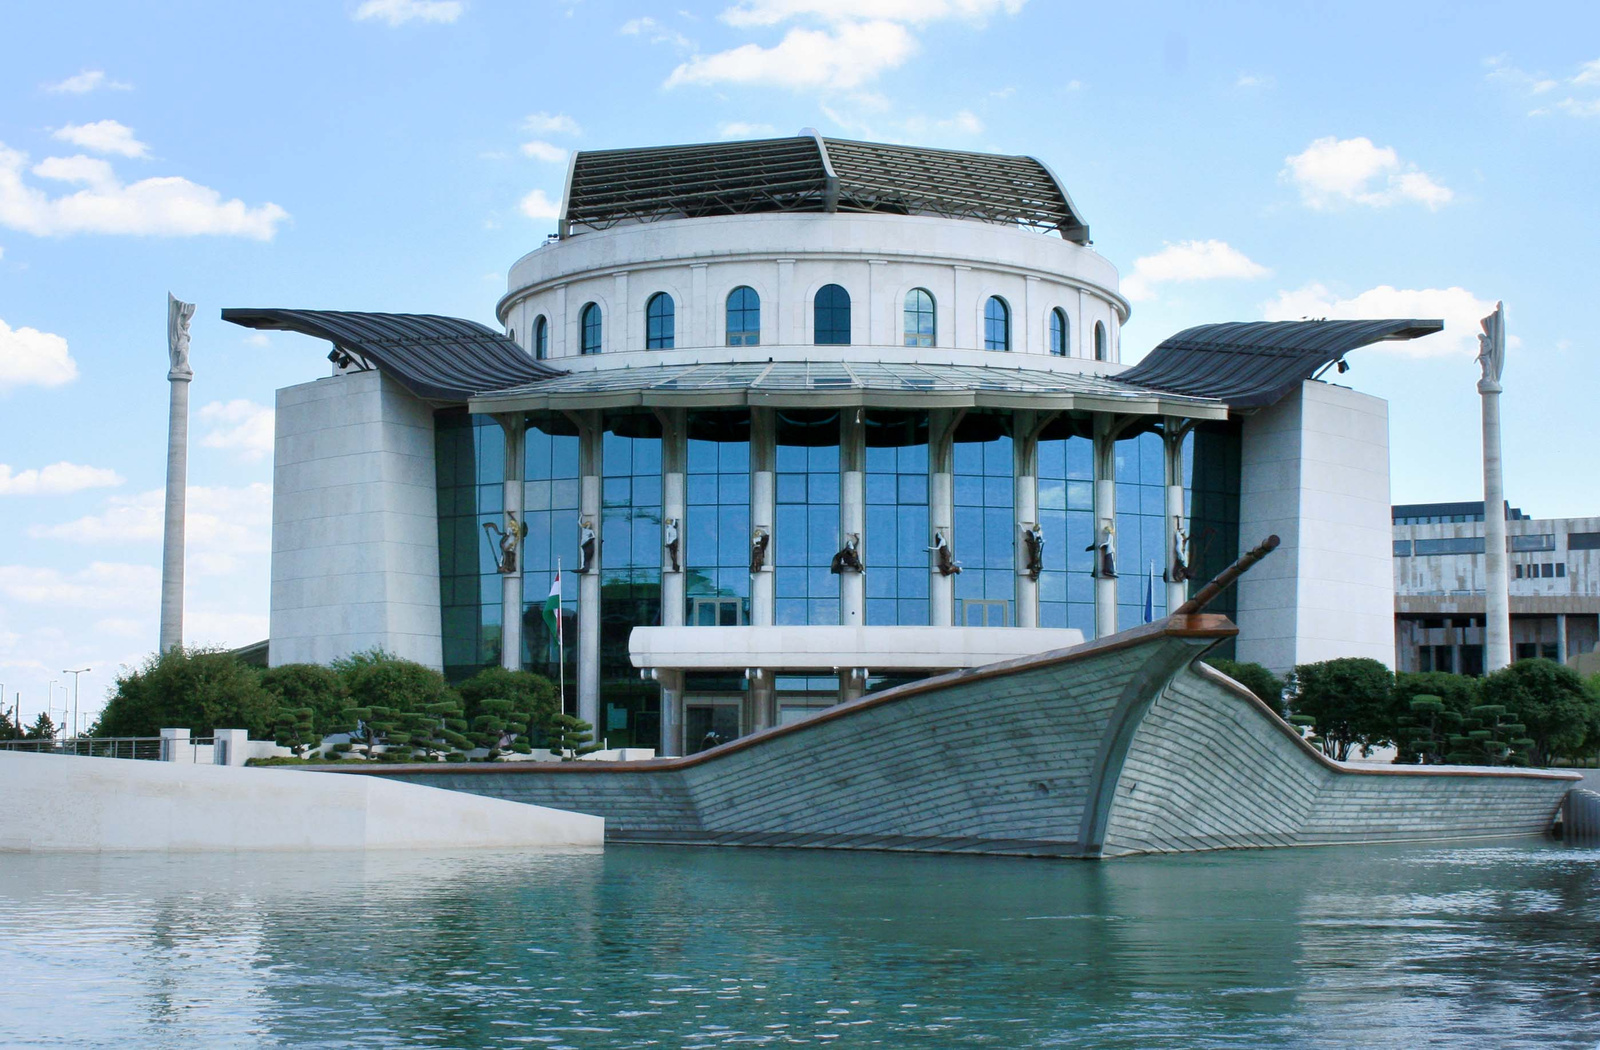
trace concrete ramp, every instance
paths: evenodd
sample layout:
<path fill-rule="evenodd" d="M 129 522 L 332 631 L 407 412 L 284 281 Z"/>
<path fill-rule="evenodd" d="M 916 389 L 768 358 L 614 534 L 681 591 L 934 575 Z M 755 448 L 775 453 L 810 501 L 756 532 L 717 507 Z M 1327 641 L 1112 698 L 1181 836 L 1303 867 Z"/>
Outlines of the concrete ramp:
<path fill-rule="evenodd" d="M 77 851 L 189 851 L 447 849 L 600 846 L 604 839 L 604 819 L 594 816 L 371 777 L 352 777 L 285 769 L 261 769 L 0 752 L 0 852 Z"/>

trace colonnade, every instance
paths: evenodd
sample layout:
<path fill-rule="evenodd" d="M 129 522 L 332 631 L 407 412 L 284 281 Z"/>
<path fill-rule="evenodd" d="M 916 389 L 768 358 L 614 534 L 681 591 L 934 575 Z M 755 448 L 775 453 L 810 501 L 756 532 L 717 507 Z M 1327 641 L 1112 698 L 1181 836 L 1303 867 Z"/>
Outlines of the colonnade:
<path fill-rule="evenodd" d="M 603 416 L 599 409 L 564 413 L 579 433 L 580 520 L 594 530 L 596 543 L 586 571 L 578 571 L 577 693 L 579 718 L 600 725 L 600 606 L 604 545 L 601 493 Z M 748 624 L 767 627 L 774 623 L 776 504 L 776 424 L 774 408 L 750 408 L 751 537 L 769 538 L 763 566 L 751 575 Z M 1038 522 L 1038 439 L 1060 412 L 1014 409 L 1015 627 L 1037 628 L 1039 582 L 1029 569 L 1026 530 Z M 687 409 L 654 409 L 662 434 L 662 519 L 677 523 L 680 547 L 676 564 L 663 536 L 661 551 L 661 627 L 685 626 L 686 561 L 682 545 L 686 512 Z M 958 552 L 962 538 L 955 533 L 954 480 L 954 437 L 967 409 L 929 409 L 929 548 L 939 534 Z M 1193 423 L 1166 416 L 1158 424 L 1163 437 L 1166 504 L 1166 605 L 1169 612 L 1186 600 L 1187 582 L 1173 578 L 1173 554 L 1187 545 L 1181 446 Z M 840 408 L 840 546 L 851 535 L 865 540 L 865 408 Z M 1098 413 L 1091 417 L 1095 537 L 1099 540 L 1116 518 L 1116 439 L 1144 417 Z M 510 669 L 521 668 L 524 564 L 520 555 L 502 569 L 502 665 Z M 522 518 L 526 416 L 497 413 L 505 441 L 504 510 Z M 772 669 L 750 668 L 744 724 L 761 730 L 775 719 Z M 937 552 L 929 552 L 930 625 L 955 627 L 954 576 L 941 571 Z M 1117 575 L 1105 573 L 1097 554 L 1094 593 L 1095 637 L 1117 632 Z M 662 740 L 676 740 L 683 671 L 654 671 L 662 690 Z M 840 578 L 840 625 L 866 625 L 863 574 L 845 571 Z M 853 699 L 865 690 L 865 669 L 840 668 L 840 699 Z"/>

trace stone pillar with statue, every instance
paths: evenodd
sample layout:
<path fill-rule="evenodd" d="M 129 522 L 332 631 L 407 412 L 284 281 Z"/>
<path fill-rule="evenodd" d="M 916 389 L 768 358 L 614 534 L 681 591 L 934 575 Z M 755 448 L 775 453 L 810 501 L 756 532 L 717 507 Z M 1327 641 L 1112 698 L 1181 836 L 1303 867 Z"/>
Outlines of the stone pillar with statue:
<path fill-rule="evenodd" d="M 185 560 L 187 442 L 189 387 L 194 375 L 189 363 L 190 323 L 197 306 L 176 299 L 168 293 L 169 386 L 169 421 L 159 642 L 160 652 L 182 646 Z"/>
<path fill-rule="evenodd" d="M 1479 336 L 1480 349 L 1477 358 L 1482 373 L 1477 384 L 1482 406 L 1485 546 L 1485 639 L 1484 672 L 1491 673 L 1509 665 L 1511 661 L 1508 558 L 1499 402 L 1505 350 L 1504 303 L 1497 303 L 1493 313 L 1481 320 L 1483 334 Z"/>

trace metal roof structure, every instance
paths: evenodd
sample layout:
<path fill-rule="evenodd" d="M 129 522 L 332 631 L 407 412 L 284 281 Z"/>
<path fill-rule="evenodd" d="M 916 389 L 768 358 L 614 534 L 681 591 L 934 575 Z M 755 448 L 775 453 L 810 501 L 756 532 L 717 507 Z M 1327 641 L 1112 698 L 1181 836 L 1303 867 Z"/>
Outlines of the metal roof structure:
<path fill-rule="evenodd" d="M 580 152 L 574 155 L 561 216 L 561 236 L 623 223 L 772 212 L 842 212 L 929 215 L 1035 228 L 1080 243 L 1088 243 L 1090 229 L 1050 169 L 1032 157 L 1006 156 L 824 138 L 812 131 L 796 137 L 707 144 Z"/>
<path fill-rule="evenodd" d="M 476 322 L 446 316 L 289 309 L 223 309 L 222 320 L 253 329 L 292 331 L 328 340 L 363 367 L 375 366 L 422 399 L 463 402 L 474 393 L 524 385 L 564 374 L 537 361 L 507 336 Z"/>
<path fill-rule="evenodd" d="M 1100 411 L 1147 415 L 1174 414 L 1201 419 L 1225 419 L 1228 406 L 1218 401 L 1138 388 L 1095 375 L 1011 367 L 857 361 L 769 361 L 645 366 L 576 372 L 522 387 L 481 394 L 471 401 L 475 412 L 635 407 L 718 406 L 834 407 L 864 405 L 913 408 L 946 407 L 1040 408 L 1049 411 Z"/>
<path fill-rule="evenodd" d="M 1444 327 L 1441 320 L 1387 319 L 1379 320 L 1321 320 L 1270 322 L 1233 322 L 1195 326 L 1167 338 L 1135 366 L 1116 377 L 1117 382 L 1179 394 L 1218 399 L 1235 408 L 1257 408 L 1271 405 L 1322 369 L 1342 359 L 1347 352 L 1378 341 L 1408 340 L 1438 332 Z"/>

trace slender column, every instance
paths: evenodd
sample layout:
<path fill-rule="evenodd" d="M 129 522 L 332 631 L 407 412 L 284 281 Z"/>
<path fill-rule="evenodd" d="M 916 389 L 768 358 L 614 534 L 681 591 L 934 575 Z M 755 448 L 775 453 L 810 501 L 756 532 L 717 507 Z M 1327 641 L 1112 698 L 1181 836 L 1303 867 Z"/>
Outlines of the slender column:
<path fill-rule="evenodd" d="M 1191 530 L 1185 514 L 1182 457 L 1183 442 L 1189 431 L 1189 426 L 1177 418 L 1168 416 L 1163 422 L 1164 460 L 1166 492 L 1165 563 L 1163 577 L 1166 581 L 1166 610 L 1169 615 L 1187 600 L 1188 581 L 1172 579 L 1176 561 L 1176 553 L 1180 540 L 1180 529 L 1186 537 Z"/>
<path fill-rule="evenodd" d="M 880 299 L 888 294 L 888 286 L 886 276 L 887 260 L 875 259 L 868 262 L 868 305 L 866 342 L 873 345 L 895 345 L 898 341 L 891 338 L 888 329 L 893 310 Z"/>
<path fill-rule="evenodd" d="M 524 524 L 523 505 L 524 482 L 523 476 L 526 418 L 521 412 L 496 415 L 504 436 L 504 494 L 505 528 L 509 531 Z M 519 537 L 510 556 L 510 572 L 502 570 L 502 638 L 501 667 L 511 670 L 522 670 L 523 549 Z"/>
<path fill-rule="evenodd" d="M 840 703 L 846 702 L 860 698 L 865 693 L 865 675 L 867 669 L 857 668 L 841 668 L 839 672 L 840 692 Z"/>
<path fill-rule="evenodd" d="M 656 672 L 661 691 L 660 754 L 663 758 L 683 755 L 683 743 L 682 738 L 684 671 L 677 669 L 661 669 Z"/>
<path fill-rule="evenodd" d="M 932 409 L 930 413 L 929 437 L 930 489 L 930 534 L 926 542 L 932 547 L 934 533 L 942 534 L 954 548 L 957 538 L 953 533 L 953 434 L 956 421 L 955 413 L 947 409 Z M 930 552 L 930 592 L 931 626 L 953 626 L 953 605 L 954 577 L 946 577 L 939 571 L 937 553 Z"/>
<path fill-rule="evenodd" d="M 775 537 L 775 420 L 772 408 L 751 408 L 751 426 L 750 449 L 752 473 L 750 518 L 752 529 L 751 543 L 758 531 L 765 532 L 768 543 L 762 569 L 751 575 L 749 621 L 754 626 L 770 626 L 774 623 L 775 591 L 774 581 Z"/>
<path fill-rule="evenodd" d="M 686 304 L 679 304 L 677 308 L 681 316 L 685 306 L 689 309 L 689 323 L 683 332 L 689 339 L 688 345 L 699 347 L 714 345 L 714 327 L 715 305 L 707 302 L 707 263 L 691 264 L 691 301 Z M 677 345 L 685 345 L 680 341 Z"/>
<path fill-rule="evenodd" d="M 555 287 L 552 314 L 549 324 L 549 345 L 546 353 L 552 357 L 565 355 L 573 352 L 572 334 L 568 328 L 567 305 L 567 286 L 562 284 Z"/>
<path fill-rule="evenodd" d="M 858 551 L 866 551 L 864 528 L 864 427 L 862 423 L 862 409 L 843 409 L 841 413 L 840 440 L 841 479 L 839 544 L 842 548 L 854 535 L 859 541 Z M 840 574 L 840 624 L 853 627 L 864 625 L 864 573 L 846 571 Z M 886 571 L 881 568 L 875 569 L 868 564 L 867 571 Z"/>
<path fill-rule="evenodd" d="M 1568 657 L 1567 619 L 1565 614 L 1559 613 L 1556 616 L 1556 628 L 1557 662 L 1565 665 Z"/>
<path fill-rule="evenodd" d="M 809 305 L 795 301 L 794 273 L 795 259 L 776 259 L 778 292 L 775 302 L 769 305 L 763 301 L 763 310 L 772 309 L 777 342 L 781 344 L 800 344 L 805 342 L 804 311 Z"/>
<path fill-rule="evenodd" d="M 1511 645 L 1508 566 L 1499 403 L 1504 355 L 1504 304 L 1497 304 L 1495 312 L 1483 320 L 1484 335 L 1479 337 L 1482 375 L 1477 385 L 1482 404 L 1486 584 L 1485 619 L 1485 673 L 1492 673 L 1511 663 Z"/>
<path fill-rule="evenodd" d="M 578 717 L 590 723 L 600 734 L 599 659 L 599 628 L 604 535 L 601 511 L 601 422 L 599 411 L 587 410 L 577 414 L 580 424 L 580 524 L 587 521 L 596 534 L 595 555 L 589 571 L 579 575 Z"/>
<path fill-rule="evenodd" d="M 663 528 L 661 562 L 661 626 L 666 627 L 684 626 L 686 608 L 686 527 L 685 472 L 686 455 L 685 436 L 685 410 L 681 409 L 658 410 L 657 415 L 662 427 L 662 468 Z M 674 568 L 666 530 L 668 520 L 676 523 L 677 534 L 678 566 Z"/>
<path fill-rule="evenodd" d="M 1109 524 L 1111 535 L 1115 533 L 1116 496 L 1115 485 L 1115 441 L 1116 431 L 1114 417 L 1106 414 L 1095 414 L 1093 422 L 1094 461 L 1094 539 L 1097 545 L 1104 539 Z M 1095 553 L 1094 588 L 1095 632 L 1097 638 L 1107 637 L 1117 632 L 1117 577 L 1103 572 L 1102 556 L 1097 546 Z"/>
<path fill-rule="evenodd" d="M 1016 522 L 1013 529 L 1014 563 L 1016 574 L 1016 627 L 1033 628 L 1038 626 L 1038 603 L 1039 583 L 1029 574 L 1027 545 L 1023 537 L 1024 530 L 1037 525 L 1037 413 L 1032 410 L 1017 410 L 1014 414 L 1014 506 Z"/>
<path fill-rule="evenodd" d="M 169 294 L 169 427 L 159 641 L 159 649 L 163 652 L 182 645 L 184 592 L 188 403 L 193 372 L 188 362 L 190 321 L 196 306 L 175 299 Z"/>
<path fill-rule="evenodd" d="M 612 352 L 626 352 L 644 349 L 642 325 L 635 325 L 629 310 L 628 270 L 613 272 L 614 284 L 612 317 L 602 319 L 608 334 L 603 337 L 603 349 Z"/>
<path fill-rule="evenodd" d="M 978 348 L 971 331 L 975 314 L 971 304 L 967 302 L 966 295 L 969 282 L 966 276 L 971 270 L 971 266 L 955 265 L 954 270 L 952 306 L 953 331 L 951 345 L 959 349 L 973 349 Z"/>
<path fill-rule="evenodd" d="M 1023 353 L 1034 353 L 1034 335 L 1037 322 L 1033 305 L 1037 296 L 1040 277 L 1029 275 L 1025 278 L 1023 302 L 1020 304 L 1022 317 L 1014 319 L 1014 328 L 1016 332 L 1014 350 Z"/>
<path fill-rule="evenodd" d="M 746 695 L 746 709 L 743 729 L 748 733 L 760 731 L 775 724 L 775 694 L 773 673 L 770 668 L 751 669 Z"/>

